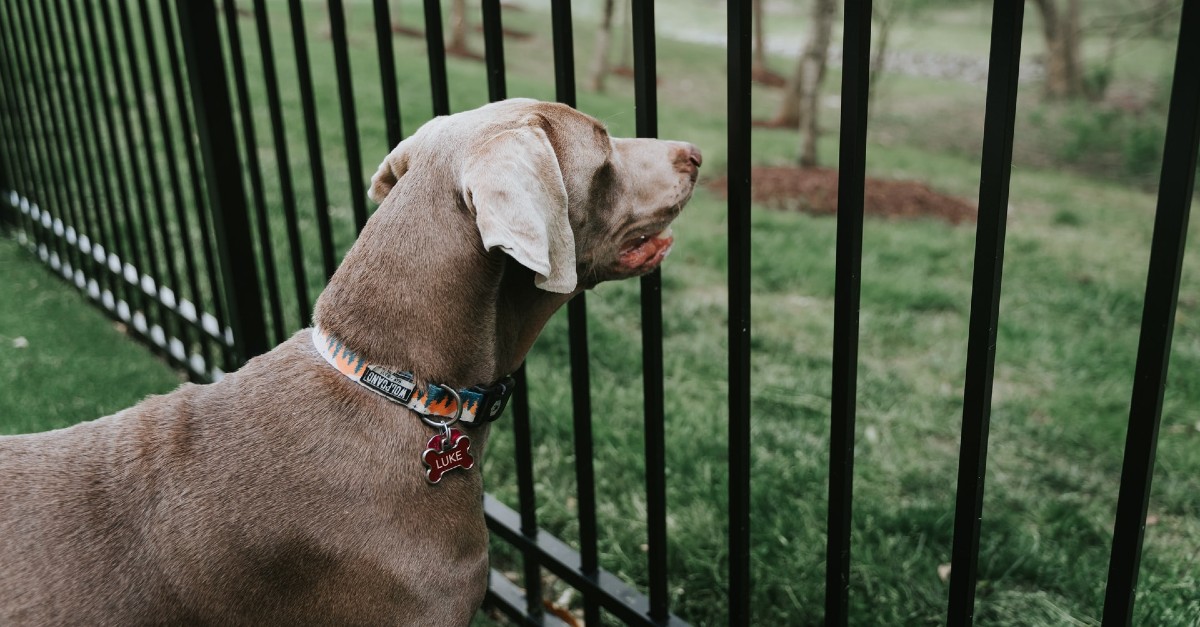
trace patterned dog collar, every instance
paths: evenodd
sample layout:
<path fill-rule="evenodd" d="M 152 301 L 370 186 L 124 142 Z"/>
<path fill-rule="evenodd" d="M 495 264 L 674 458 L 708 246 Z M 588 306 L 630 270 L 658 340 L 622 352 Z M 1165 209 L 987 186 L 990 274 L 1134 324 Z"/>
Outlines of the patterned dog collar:
<path fill-rule="evenodd" d="M 460 415 L 454 393 L 438 384 L 420 389 L 415 382 L 415 377 L 412 372 L 392 370 L 368 363 L 338 340 L 314 325 L 312 335 L 313 344 L 327 362 L 348 378 L 393 402 L 407 407 L 425 416 L 454 417 L 468 426 L 477 426 L 496 420 L 502 413 L 514 389 L 514 380 L 508 376 L 489 386 L 475 386 L 455 390 L 463 406 Z"/>

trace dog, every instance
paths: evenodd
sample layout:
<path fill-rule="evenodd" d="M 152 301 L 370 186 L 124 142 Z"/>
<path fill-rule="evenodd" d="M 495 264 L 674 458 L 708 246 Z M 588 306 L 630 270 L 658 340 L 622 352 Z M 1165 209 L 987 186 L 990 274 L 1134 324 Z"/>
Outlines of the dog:
<path fill-rule="evenodd" d="M 601 282 L 642 275 L 658 267 L 673 245 L 670 225 L 691 196 L 701 161 L 700 150 L 685 142 L 611 138 L 602 122 L 564 105 L 515 98 L 432 120 L 393 149 L 370 181 L 369 197 L 380 205 L 318 299 L 313 325 L 211 385 L 187 385 L 110 416 L 51 432 L 0 437 L 0 625 L 268 624 L 467 625 L 487 592 L 488 561 L 479 458 L 511 388 L 510 379 L 550 316 L 573 296 Z"/>

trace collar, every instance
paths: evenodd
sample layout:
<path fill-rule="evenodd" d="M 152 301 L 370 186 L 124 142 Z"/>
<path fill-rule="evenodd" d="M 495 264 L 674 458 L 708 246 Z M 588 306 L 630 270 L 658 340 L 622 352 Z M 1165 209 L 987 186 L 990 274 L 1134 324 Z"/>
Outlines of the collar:
<path fill-rule="evenodd" d="M 480 385 L 457 389 L 435 384 L 422 388 L 416 385 L 414 373 L 389 369 L 369 363 L 338 340 L 314 325 L 312 333 L 313 344 L 328 363 L 348 378 L 393 402 L 405 406 L 422 415 L 452 418 L 458 414 L 458 420 L 470 427 L 478 426 L 496 420 L 502 413 L 515 387 L 513 377 L 506 377 L 488 387 Z M 461 415 L 455 398 L 462 401 Z"/>

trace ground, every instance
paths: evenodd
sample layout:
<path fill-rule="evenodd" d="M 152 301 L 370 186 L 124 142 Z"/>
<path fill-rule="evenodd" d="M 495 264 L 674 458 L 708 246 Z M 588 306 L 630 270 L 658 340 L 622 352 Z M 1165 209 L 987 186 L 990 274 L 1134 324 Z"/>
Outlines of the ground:
<path fill-rule="evenodd" d="M 768 207 L 786 211 L 801 211 L 813 214 L 835 214 L 838 206 L 838 171 L 830 168 L 805 168 L 789 166 L 760 166 L 752 169 L 752 200 Z M 930 217 L 956 224 L 976 221 L 977 207 L 962 199 L 938 192 L 920 181 L 868 178 L 866 183 L 865 210 L 868 215 L 900 219 Z M 723 176 L 709 183 L 710 189 L 722 197 L 727 196 L 727 178 Z"/>

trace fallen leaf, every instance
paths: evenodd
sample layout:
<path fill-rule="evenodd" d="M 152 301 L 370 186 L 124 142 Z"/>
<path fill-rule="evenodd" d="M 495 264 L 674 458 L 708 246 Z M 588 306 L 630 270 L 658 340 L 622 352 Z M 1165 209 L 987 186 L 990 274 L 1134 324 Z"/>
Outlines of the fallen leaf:
<path fill-rule="evenodd" d="M 1147 516 L 1145 523 L 1146 526 L 1153 526 L 1158 524 L 1160 520 L 1159 515 L 1151 514 Z"/>
<path fill-rule="evenodd" d="M 567 608 L 559 606 L 548 600 L 543 600 L 542 603 L 546 611 L 555 616 L 571 627 L 582 627 L 582 623 Z"/>
<path fill-rule="evenodd" d="M 938 565 L 937 570 L 938 575 L 939 579 L 943 582 L 948 582 L 950 576 L 951 570 L 951 564 L 945 563 Z"/>

